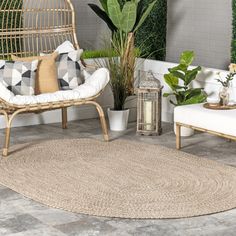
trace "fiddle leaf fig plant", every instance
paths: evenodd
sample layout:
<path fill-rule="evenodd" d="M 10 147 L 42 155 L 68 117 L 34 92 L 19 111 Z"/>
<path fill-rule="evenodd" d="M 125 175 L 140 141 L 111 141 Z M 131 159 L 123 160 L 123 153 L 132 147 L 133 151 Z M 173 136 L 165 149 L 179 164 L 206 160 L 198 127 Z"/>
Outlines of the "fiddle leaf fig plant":
<path fill-rule="evenodd" d="M 165 82 L 166 82 L 173 92 L 169 93 L 165 93 L 163 97 L 175 97 L 175 100 L 170 100 L 170 104 L 171 103 L 176 106 L 185 105 L 195 104 L 205 102 L 207 97 L 206 93 L 204 92 L 202 88 L 191 88 L 190 84 L 191 86 L 192 81 L 196 79 L 196 77 L 201 70 L 201 67 L 199 66 L 193 69 L 189 69 L 189 67 L 192 63 L 195 57 L 195 55 L 193 51 L 184 51 L 181 55 L 180 59 L 180 63 L 178 66 L 168 69 L 169 73 L 164 75 Z"/>

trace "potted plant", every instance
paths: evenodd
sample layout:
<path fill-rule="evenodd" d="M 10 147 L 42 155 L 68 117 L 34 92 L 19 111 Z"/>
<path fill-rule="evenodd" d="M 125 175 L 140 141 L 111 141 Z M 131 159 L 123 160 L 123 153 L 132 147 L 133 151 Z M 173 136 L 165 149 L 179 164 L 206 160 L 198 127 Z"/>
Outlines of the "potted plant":
<path fill-rule="evenodd" d="M 110 127 L 111 131 L 122 131 L 127 129 L 128 120 L 129 118 L 129 114 L 130 110 L 125 108 L 125 104 L 127 99 L 130 94 L 130 78 L 127 72 L 127 68 L 125 63 L 123 62 L 123 58 L 120 56 L 113 56 L 116 55 L 120 55 L 122 48 L 128 48 L 127 44 L 129 43 L 128 37 L 127 40 L 121 43 L 120 35 L 116 35 L 110 42 L 110 49 L 107 49 L 107 52 L 110 51 L 110 54 L 106 58 L 95 60 L 99 67 L 105 67 L 109 69 L 110 73 L 110 86 L 113 94 L 114 100 L 114 104 L 112 109 L 108 108 L 108 115 Z M 138 51 L 135 51 L 135 53 L 129 55 L 129 60 L 135 60 L 137 55 Z"/>
<path fill-rule="evenodd" d="M 114 99 L 114 104 L 113 109 L 108 108 L 108 116 L 109 120 L 110 128 L 113 131 L 123 131 L 127 129 L 127 127 L 130 109 L 125 109 L 125 102 L 127 98 L 129 93 L 128 82 L 127 78 L 124 73 L 123 69 L 120 62 L 120 59 L 116 57 L 117 58 L 108 58 L 107 61 L 108 63 L 107 68 L 109 68 L 110 72 L 110 84 L 112 91 Z"/>
<path fill-rule="evenodd" d="M 201 67 L 199 66 L 189 70 L 189 67 L 192 63 L 195 57 L 194 51 L 184 51 L 181 55 L 180 59 L 180 63 L 178 66 L 169 69 L 169 73 L 165 74 L 164 77 L 165 81 L 172 90 L 172 93 L 165 93 L 163 97 L 172 97 L 175 99 L 169 102 L 175 106 L 189 105 L 192 104 L 202 103 L 206 101 L 207 97 L 206 93 L 204 92 L 202 88 L 191 88 L 191 84 L 201 70 Z M 181 136 L 189 136 L 193 135 L 194 131 L 188 128 L 181 129 Z"/>
<path fill-rule="evenodd" d="M 108 114 L 111 130 L 115 130 L 120 131 L 126 129 L 128 120 L 129 109 L 125 109 L 125 102 L 128 97 L 134 95 L 134 73 L 136 65 L 136 57 L 138 56 L 139 50 L 134 47 L 134 35 L 144 22 L 157 1 L 155 0 L 147 6 L 145 6 L 138 0 L 134 0 L 126 1 L 124 5 L 120 4 L 118 0 L 100 0 L 102 8 L 94 4 L 89 4 L 92 10 L 101 18 L 105 21 L 112 33 L 112 36 L 110 42 L 111 50 L 113 54 L 103 61 L 103 67 L 105 62 L 107 68 L 110 70 L 111 80 L 110 84 L 114 95 L 114 108 L 108 110 Z M 114 51 L 117 56 L 117 58 L 114 58 Z"/>
<path fill-rule="evenodd" d="M 229 103 L 230 96 L 229 91 L 231 81 L 235 78 L 236 72 L 230 72 L 226 77 L 225 79 L 222 79 L 219 71 L 218 76 L 221 78 L 217 79 L 216 78 L 217 82 L 219 82 L 222 86 L 222 88 L 220 92 L 219 93 L 219 101 L 220 99 L 219 105 L 222 106 L 227 106 Z M 229 69 L 232 71 L 231 68 Z"/>

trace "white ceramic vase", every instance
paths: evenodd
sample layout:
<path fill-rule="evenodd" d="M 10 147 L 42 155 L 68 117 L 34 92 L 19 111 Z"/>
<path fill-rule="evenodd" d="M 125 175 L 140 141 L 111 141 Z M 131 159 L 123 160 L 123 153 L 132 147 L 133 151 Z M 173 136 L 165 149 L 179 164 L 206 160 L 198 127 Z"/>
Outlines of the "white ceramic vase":
<path fill-rule="evenodd" d="M 190 128 L 184 127 L 182 125 L 181 130 L 181 137 L 189 137 L 194 135 L 194 130 Z M 174 123 L 174 130 L 176 136 L 176 126 Z"/>
<path fill-rule="evenodd" d="M 129 116 L 129 109 L 125 110 L 118 111 L 114 110 L 111 110 L 109 107 L 108 109 L 108 114 L 110 129 L 112 131 L 123 131 L 127 129 L 128 122 Z"/>

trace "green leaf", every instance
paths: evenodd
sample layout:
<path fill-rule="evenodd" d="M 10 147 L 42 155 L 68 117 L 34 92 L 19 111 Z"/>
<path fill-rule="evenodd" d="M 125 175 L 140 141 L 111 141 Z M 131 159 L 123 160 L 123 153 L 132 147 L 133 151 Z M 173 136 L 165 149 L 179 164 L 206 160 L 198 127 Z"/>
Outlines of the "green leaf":
<path fill-rule="evenodd" d="M 99 0 L 105 12 L 108 13 L 107 0 Z"/>
<path fill-rule="evenodd" d="M 118 1 L 116 0 L 107 0 L 107 3 L 109 16 L 114 25 L 119 29 L 121 29 L 122 19 L 122 14 L 120 5 Z"/>
<path fill-rule="evenodd" d="M 201 68 L 199 65 L 198 67 L 192 70 L 190 70 L 186 72 L 185 81 L 185 85 L 189 85 L 196 77 L 199 72 L 200 70 L 201 72 Z"/>
<path fill-rule="evenodd" d="M 176 77 L 182 79 L 180 80 L 184 80 L 185 76 L 186 75 L 181 72 L 173 70 L 171 70 L 171 73 Z"/>
<path fill-rule="evenodd" d="M 143 14 L 140 20 L 137 24 L 137 25 L 133 31 L 134 32 L 136 32 L 142 25 L 145 21 L 147 17 L 148 17 L 157 1 L 158 0 L 154 0 L 153 2 L 149 4 L 148 8 L 146 10 Z"/>
<path fill-rule="evenodd" d="M 180 64 L 187 65 L 185 66 L 190 66 L 192 63 L 195 57 L 195 53 L 192 51 L 184 51 L 181 55 L 180 60 Z"/>
<path fill-rule="evenodd" d="M 168 97 L 174 95 L 174 93 L 165 93 L 164 92 L 163 97 Z"/>
<path fill-rule="evenodd" d="M 137 15 L 137 6 L 135 2 L 126 2 L 126 3 L 123 8 L 122 13 L 122 20 L 121 29 L 126 33 L 127 33 L 131 32 L 135 24 Z"/>
<path fill-rule="evenodd" d="M 194 96 L 198 95 L 202 93 L 202 88 L 195 88 L 193 89 L 192 87 L 190 90 L 189 88 L 186 92 L 185 90 L 185 98 L 188 99 Z"/>
<path fill-rule="evenodd" d="M 183 64 L 179 64 L 179 65 L 172 68 L 168 69 L 171 73 L 174 71 L 180 71 L 184 73 L 186 73 L 188 66 L 187 66 Z"/>
<path fill-rule="evenodd" d="M 96 5 L 94 4 L 88 4 L 91 9 L 104 21 L 112 32 L 116 31 L 117 29 L 117 28 L 113 23 L 105 11 L 104 11 Z"/>
<path fill-rule="evenodd" d="M 194 96 L 180 103 L 179 105 L 188 105 L 201 103 L 205 102 L 207 97 L 205 93 L 201 93 L 201 94 Z"/>
<path fill-rule="evenodd" d="M 165 81 L 169 86 L 172 90 L 176 90 L 177 85 L 178 87 L 179 79 L 172 74 L 171 73 L 169 74 L 165 74 L 164 77 Z"/>

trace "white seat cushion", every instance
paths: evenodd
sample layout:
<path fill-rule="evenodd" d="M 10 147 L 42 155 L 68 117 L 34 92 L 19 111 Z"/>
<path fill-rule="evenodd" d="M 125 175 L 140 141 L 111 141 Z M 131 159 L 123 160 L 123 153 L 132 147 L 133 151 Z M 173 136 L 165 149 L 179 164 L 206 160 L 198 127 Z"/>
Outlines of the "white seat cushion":
<path fill-rule="evenodd" d="M 72 90 L 64 91 L 59 91 L 54 93 L 50 93 L 32 96 L 27 96 L 15 95 L 10 91 L 0 82 L 0 97 L 4 100 L 14 105 L 30 105 L 51 102 L 56 102 L 68 100 L 74 100 L 85 99 L 96 95 L 105 88 L 108 83 L 110 78 L 109 76 L 109 72 L 106 68 L 102 68 L 97 70 L 91 75 L 85 72 L 85 83 L 79 86 Z"/>
<path fill-rule="evenodd" d="M 193 104 L 195 105 L 180 106 L 175 108 L 174 115 L 174 121 L 177 122 L 185 124 L 194 126 L 200 128 L 206 129 L 212 131 L 233 136 L 236 136 L 236 110 L 213 110 L 207 109 L 203 107 L 203 104 Z"/>

